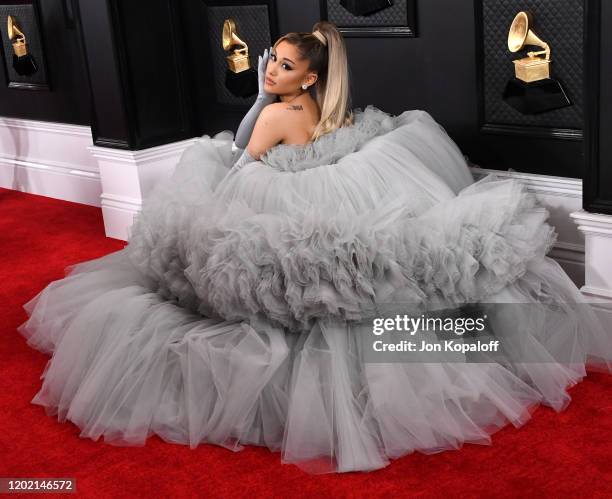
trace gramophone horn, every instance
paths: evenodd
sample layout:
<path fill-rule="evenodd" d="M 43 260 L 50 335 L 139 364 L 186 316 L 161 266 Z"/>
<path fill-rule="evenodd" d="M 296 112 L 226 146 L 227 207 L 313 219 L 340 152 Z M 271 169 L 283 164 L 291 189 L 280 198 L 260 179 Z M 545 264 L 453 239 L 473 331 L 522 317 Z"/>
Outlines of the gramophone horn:
<path fill-rule="evenodd" d="M 223 24 L 222 39 L 223 49 L 228 52 L 232 46 L 237 45 L 241 46 L 242 48 L 237 50 L 237 53 L 247 49 L 246 43 L 237 36 L 235 23 L 233 19 L 226 19 Z"/>
<path fill-rule="evenodd" d="M 21 56 L 25 55 L 27 53 L 25 36 L 21 30 L 17 26 L 13 18 L 10 14 L 7 18 L 7 31 L 8 37 L 13 44 L 14 50 L 16 55 Z"/>
<path fill-rule="evenodd" d="M 20 31 L 15 22 L 13 16 L 9 15 L 8 17 L 7 15 L 7 31 L 9 39 L 13 40 L 12 39 L 18 36 L 20 36 L 24 37 L 25 35 Z"/>
<path fill-rule="evenodd" d="M 511 52 L 516 52 L 526 45 L 532 45 L 539 46 L 545 49 L 546 57 L 547 61 L 550 57 L 550 49 L 547 43 L 540 39 L 530 27 L 532 23 L 532 17 L 531 13 L 524 11 L 520 11 L 515 17 L 510 27 L 508 39 L 508 47 Z M 542 53 L 540 52 L 536 53 L 529 53 L 530 56 Z"/>

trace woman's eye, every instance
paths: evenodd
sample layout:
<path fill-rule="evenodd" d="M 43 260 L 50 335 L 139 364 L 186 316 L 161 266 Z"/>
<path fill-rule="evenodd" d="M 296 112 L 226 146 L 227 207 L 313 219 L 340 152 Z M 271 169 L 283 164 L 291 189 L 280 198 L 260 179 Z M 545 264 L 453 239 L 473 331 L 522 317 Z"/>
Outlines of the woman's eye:
<path fill-rule="evenodd" d="M 292 68 L 287 63 L 283 63 L 281 66 L 285 69 L 287 70 L 291 70 Z M 274 62 L 275 60 L 276 62 L 276 54 L 272 53 L 271 52 L 270 56 Z"/>

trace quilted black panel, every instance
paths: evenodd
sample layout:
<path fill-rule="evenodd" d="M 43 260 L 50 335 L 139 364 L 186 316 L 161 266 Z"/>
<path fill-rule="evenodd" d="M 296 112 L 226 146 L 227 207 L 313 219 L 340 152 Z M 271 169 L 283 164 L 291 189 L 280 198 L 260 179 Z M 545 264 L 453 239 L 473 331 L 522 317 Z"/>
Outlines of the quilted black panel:
<path fill-rule="evenodd" d="M 402 26 L 406 24 L 407 16 L 407 0 L 395 0 L 393 5 L 369 16 L 356 16 L 351 13 L 340 5 L 340 0 L 327 0 L 327 20 L 339 26 Z"/>
<path fill-rule="evenodd" d="M 12 5 L 0 5 L 0 29 L 2 40 L 4 59 L 9 82 L 13 82 L 39 84 L 47 84 L 47 78 L 41 45 L 40 34 L 33 5 L 21 4 L 16 4 Z M 12 15 L 15 20 L 18 27 L 25 35 L 28 52 L 32 55 L 39 69 L 31 75 L 19 75 L 14 69 L 12 65 L 13 57 L 13 49 L 12 44 L 7 35 L 7 21 L 8 15 Z"/>
<path fill-rule="evenodd" d="M 582 129 L 583 125 L 583 0 L 477 0 L 482 3 L 483 77 L 484 123 L 489 124 L 504 124 L 576 129 Z M 501 97 L 507 81 L 514 76 L 514 67 L 513 60 L 526 55 L 525 49 L 513 54 L 509 51 L 507 45 L 508 32 L 515 15 L 522 10 L 530 11 L 533 15 L 533 31 L 551 47 L 551 77 L 560 81 L 573 105 L 568 107 L 543 113 L 538 115 L 523 115 L 505 103 Z"/>
<path fill-rule="evenodd" d="M 246 98 L 236 97 L 225 86 L 225 76 L 228 65 L 225 57 L 230 54 L 224 50 L 222 44 L 222 30 L 225 19 L 232 18 L 235 22 L 237 35 L 246 43 L 249 49 L 249 56 L 251 67 L 257 70 L 258 56 L 263 54 L 264 50 L 272 45 L 270 34 L 270 26 L 268 5 L 257 5 L 206 6 L 208 21 L 209 35 L 212 57 L 212 65 L 210 69 L 213 73 L 217 100 L 220 104 L 249 105 L 255 101 L 256 95 Z"/>

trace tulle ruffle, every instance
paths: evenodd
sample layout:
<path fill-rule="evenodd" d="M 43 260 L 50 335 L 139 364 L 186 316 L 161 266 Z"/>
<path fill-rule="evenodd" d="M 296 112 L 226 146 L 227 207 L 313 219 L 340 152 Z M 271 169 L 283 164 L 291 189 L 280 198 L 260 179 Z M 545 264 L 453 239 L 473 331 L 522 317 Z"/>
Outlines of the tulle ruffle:
<path fill-rule="evenodd" d="M 376 315 L 379 305 L 388 301 L 417 304 L 444 303 L 451 306 L 480 301 L 515 280 L 524 273 L 530 260 L 545 256 L 557 238 L 553 227 L 546 223 L 548 213 L 520 183 L 490 176 L 461 192 L 458 196 L 414 217 L 403 203 L 392 203 L 359 215 L 352 212 L 332 211 L 326 206 L 311 207 L 309 211 L 291 216 L 284 213 L 248 214 L 242 209 L 236 215 L 229 213 L 216 224 L 212 237 L 192 238 L 190 263 L 183 270 L 208 312 L 211 308 L 228 320 L 245 320 L 254 314 L 260 313 L 293 331 L 312 328 L 314 320 L 331 316 L 346 320 L 362 320 Z"/>

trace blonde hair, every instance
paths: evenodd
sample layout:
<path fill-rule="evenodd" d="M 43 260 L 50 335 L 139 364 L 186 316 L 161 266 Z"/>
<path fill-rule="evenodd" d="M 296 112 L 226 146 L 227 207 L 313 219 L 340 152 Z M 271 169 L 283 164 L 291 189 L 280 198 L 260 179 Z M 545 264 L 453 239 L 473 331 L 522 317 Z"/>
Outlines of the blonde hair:
<path fill-rule="evenodd" d="M 296 46 L 302 57 L 309 60 L 308 70 L 317 72 L 317 80 L 314 86 L 315 98 L 321 112 L 321 117 L 314 130 L 311 139 L 313 141 L 323 135 L 343 126 L 354 124 L 354 115 L 350 108 L 351 100 L 349 82 L 349 70 L 344 39 L 333 23 L 326 21 L 318 21 L 313 27 L 313 32 L 294 32 L 288 33 L 277 40 L 274 47 L 284 40 Z"/>

